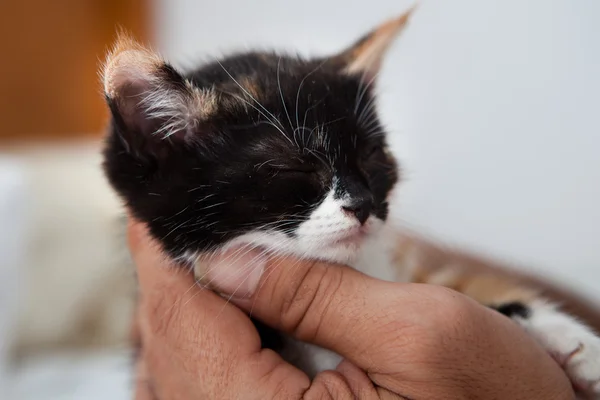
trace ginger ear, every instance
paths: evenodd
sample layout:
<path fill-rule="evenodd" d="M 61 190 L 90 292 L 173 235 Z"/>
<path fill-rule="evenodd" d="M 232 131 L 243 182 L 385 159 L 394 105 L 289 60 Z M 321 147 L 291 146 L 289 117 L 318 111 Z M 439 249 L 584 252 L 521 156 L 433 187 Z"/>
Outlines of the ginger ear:
<path fill-rule="evenodd" d="M 380 69 L 387 50 L 407 25 L 410 18 L 414 12 L 417 6 L 414 6 L 399 17 L 388 21 L 382 24 L 361 38 L 348 48 L 332 58 L 335 64 L 340 66 L 342 72 L 346 74 L 359 76 L 368 81 L 375 78 Z"/>
<path fill-rule="evenodd" d="M 190 132 L 190 128 L 203 120 L 215 110 L 215 95 L 209 90 L 202 90 L 194 86 L 157 54 L 137 43 L 122 33 L 107 58 L 102 72 L 104 92 L 115 122 L 127 135 L 141 135 L 147 138 L 158 133 L 160 137 L 186 137 Z"/>
<path fill-rule="evenodd" d="M 102 73 L 105 95 L 110 98 L 116 98 L 122 96 L 122 91 L 127 89 L 127 87 L 138 83 L 142 84 L 147 83 L 157 78 L 156 74 L 165 63 L 159 55 L 141 45 L 128 35 L 121 33 L 113 47 L 107 56 L 103 68 Z"/>

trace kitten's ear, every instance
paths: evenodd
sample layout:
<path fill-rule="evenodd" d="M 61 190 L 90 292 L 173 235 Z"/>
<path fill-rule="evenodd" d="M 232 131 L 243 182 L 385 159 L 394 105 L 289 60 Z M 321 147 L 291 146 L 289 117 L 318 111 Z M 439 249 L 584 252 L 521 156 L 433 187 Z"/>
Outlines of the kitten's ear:
<path fill-rule="evenodd" d="M 332 58 L 333 63 L 339 66 L 344 73 L 361 77 L 367 81 L 375 78 L 381 67 L 385 55 L 390 46 L 403 30 L 406 26 L 412 14 L 413 14 L 417 6 L 413 6 L 412 8 L 399 17 L 388 21 L 382 24 L 367 34 L 357 41 L 351 46 Z"/>
<path fill-rule="evenodd" d="M 213 112 L 215 105 L 215 95 L 211 91 L 201 90 L 194 86 L 155 53 L 137 43 L 125 35 L 121 35 L 107 58 L 102 74 L 105 95 L 115 121 L 127 135 L 139 135 L 143 141 L 147 141 L 152 134 L 159 138 L 184 139 L 188 140 L 193 133 L 190 128 L 196 125 Z"/>

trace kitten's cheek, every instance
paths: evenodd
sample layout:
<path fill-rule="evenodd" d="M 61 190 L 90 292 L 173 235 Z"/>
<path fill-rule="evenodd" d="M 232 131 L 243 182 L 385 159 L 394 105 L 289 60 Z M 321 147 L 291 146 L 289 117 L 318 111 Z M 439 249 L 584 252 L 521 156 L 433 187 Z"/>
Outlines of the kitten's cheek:
<path fill-rule="evenodd" d="M 195 273 L 200 282 L 208 286 L 218 292 L 232 297 L 241 298 L 245 298 L 251 296 L 256 289 L 263 273 L 267 262 L 267 256 L 259 249 L 248 250 L 244 247 L 239 248 L 232 248 L 216 255 L 210 260 L 205 260 L 197 264 L 195 268 Z"/>

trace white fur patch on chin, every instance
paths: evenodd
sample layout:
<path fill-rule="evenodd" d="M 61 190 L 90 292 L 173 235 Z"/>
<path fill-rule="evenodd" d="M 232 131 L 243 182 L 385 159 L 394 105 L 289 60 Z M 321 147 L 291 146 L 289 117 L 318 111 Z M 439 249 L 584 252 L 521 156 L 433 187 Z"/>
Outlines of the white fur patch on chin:
<path fill-rule="evenodd" d="M 313 211 L 307 220 L 299 225 L 296 231 L 296 240 L 299 251 L 303 253 L 305 257 L 322 259 L 334 262 L 347 263 L 355 259 L 360 247 L 357 243 L 335 243 L 357 233 L 361 229 L 361 225 L 356 219 L 349 216 L 343 211 L 344 199 L 335 199 L 333 187 L 320 204 Z"/>
<path fill-rule="evenodd" d="M 317 259 L 327 261 L 342 263 L 348 263 L 355 259 L 358 252 L 358 246 L 341 246 L 329 248 L 303 244 L 301 240 L 297 237 L 291 237 L 281 232 L 270 230 L 268 231 L 257 231 L 248 233 L 235 238 L 224 245 L 222 249 L 224 251 L 228 249 L 240 246 L 251 248 L 260 248 L 276 254 L 289 255 L 295 256 L 306 259 Z"/>

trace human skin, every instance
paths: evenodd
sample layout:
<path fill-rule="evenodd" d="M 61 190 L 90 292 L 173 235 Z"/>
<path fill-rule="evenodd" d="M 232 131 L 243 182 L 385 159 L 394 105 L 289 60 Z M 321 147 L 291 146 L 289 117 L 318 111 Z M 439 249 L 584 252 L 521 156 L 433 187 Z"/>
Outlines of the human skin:
<path fill-rule="evenodd" d="M 245 271 L 244 279 L 233 280 L 222 273 L 209 276 L 213 285 L 226 294 L 235 291 L 235 297 L 219 295 L 195 284 L 193 276 L 178 268 L 165 258 L 142 224 L 131 222 L 128 229 L 129 243 L 137 269 L 140 287 L 137 323 L 142 346 L 138 367 L 140 375 L 136 389 L 136 400 L 241 399 L 464 399 L 563 400 L 575 398 L 568 379 L 553 359 L 512 321 L 460 294 L 438 286 L 393 283 L 376 280 L 345 266 L 285 258 L 263 258 L 251 253 L 225 265 L 224 259 L 214 259 L 212 263 L 228 271 Z M 343 356 L 344 360 L 335 371 L 325 371 L 312 380 L 268 349 L 261 349 L 259 336 L 247 315 L 250 309 L 254 317 L 296 338 L 328 348 Z"/>

